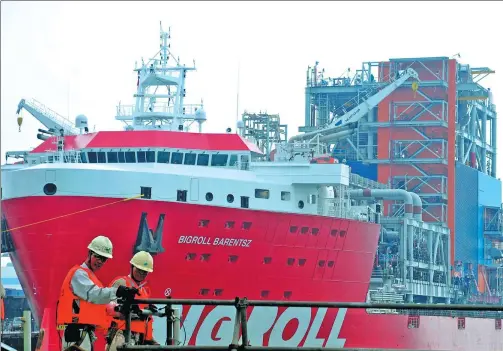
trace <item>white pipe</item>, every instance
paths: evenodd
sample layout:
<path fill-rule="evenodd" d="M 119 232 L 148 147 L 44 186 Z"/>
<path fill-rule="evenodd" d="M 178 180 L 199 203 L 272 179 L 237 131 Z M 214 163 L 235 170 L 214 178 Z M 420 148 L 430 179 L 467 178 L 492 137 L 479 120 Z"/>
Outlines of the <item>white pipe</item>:
<path fill-rule="evenodd" d="M 178 346 L 182 344 L 182 340 L 180 340 L 180 329 L 181 325 L 180 324 L 181 314 L 181 310 L 178 308 L 173 308 L 174 314 L 173 312 L 174 319 L 173 328 L 173 332 L 174 346 Z"/>
<path fill-rule="evenodd" d="M 400 189 L 359 189 L 357 190 L 350 190 L 349 193 L 350 197 L 355 198 L 369 198 L 395 200 L 403 200 L 404 204 L 405 217 L 412 218 L 413 214 L 413 198 L 410 192 Z"/>
<path fill-rule="evenodd" d="M 331 134 L 323 136 L 322 135 L 319 139 L 320 142 L 325 142 L 329 141 L 333 142 L 339 139 L 341 139 L 349 136 L 353 134 L 354 134 L 355 130 L 353 129 L 349 130 L 347 130 Z"/>
<path fill-rule="evenodd" d="M 413 192 L 408 192 L 411 194 L 413 202 L 413 214 L 415 219 L 422 221 L 422 202 L 421 198 L 417 194 Z"/>

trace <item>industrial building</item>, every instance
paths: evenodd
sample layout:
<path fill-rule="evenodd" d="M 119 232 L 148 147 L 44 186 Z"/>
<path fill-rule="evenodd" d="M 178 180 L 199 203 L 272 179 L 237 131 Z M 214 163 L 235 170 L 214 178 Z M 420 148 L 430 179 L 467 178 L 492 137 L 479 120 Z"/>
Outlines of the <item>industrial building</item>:
<path fill-rule="evenodd" d="M 387 185 L 391 188 L 415 192 L 422 199 L 423 221 L 448 228 L 450 232 L 449 264 L 453 286 L 460 285 L 465 292 L 465 300 L 483 302 L 501 302 L 503 294 L 503 268 L 502 261 L 503 239 L 501 220 L 502 188 L 496 172 L 497 113 L 490 89 L 482 86 L 483 78 L 496 72 L 486 67 L 472 67 L 449 57 L 393 58 L 385 62 L 365 62 L 354 74 L 349 71 L 341 77 L 328 77 L 318 63 L 308 68 L 305 95 L 305 125 L 298 130 L 302 132 L 314 131 L 329 124 L 337 117 L 343 115 L 401 75 L 408 67 L 418 72 L 418 81 L 411 79 L 402 84 L 360 120 L 352 132 L 335 142 L 332 153 L 339 161 L 350 165 L 352 172 Z M 421 253 L 421 247 L 425 245 L 424 255 L 436 257 L 437 249 L 442 251 L 441 244 L 428 242 L 424 233 L 414 237 L 414 249 Z M 399 217 L 403 211 L 403 204 L 385 202 L 384 216 Z M 413 271 L 418 280 L 435 281 L 419 264 Z M 384 240 L 380 248 L 380 256 L 390 252 L 389 241 Z"/>

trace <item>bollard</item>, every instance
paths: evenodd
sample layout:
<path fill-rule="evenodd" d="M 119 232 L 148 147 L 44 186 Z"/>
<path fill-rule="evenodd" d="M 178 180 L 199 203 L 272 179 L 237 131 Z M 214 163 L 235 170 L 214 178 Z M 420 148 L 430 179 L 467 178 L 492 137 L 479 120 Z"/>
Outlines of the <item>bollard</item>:
<path fill-rule="evenodd" d="M 24 351 L 30 351 L 32 350 L 31 345 L 31 330 L 32 332 L 31 323 L 31 311 L 23 311 L 23 331 L 24 347 Z"/>

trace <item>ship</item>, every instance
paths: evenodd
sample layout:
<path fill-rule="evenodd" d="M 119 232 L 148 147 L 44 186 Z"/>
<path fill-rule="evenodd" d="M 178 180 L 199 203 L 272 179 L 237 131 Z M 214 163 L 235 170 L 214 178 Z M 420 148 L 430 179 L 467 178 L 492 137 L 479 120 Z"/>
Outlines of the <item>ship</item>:
<path fill-rule="evenodd" d="M 461 292 L 451 280 L 451 234 L 448 227 L 425 221 L 422 201 L 418 194 L 354 174 L 346 159 L 337 159 L 329 146 L 353 134 L 361 119 L 399 88 L 409 85 L 416 94 L 421 76 L 412 67 L 389 73 L 365 94 L 361 94 L 319 126 L 289 139 L 278 117 L 255 114 L 238 122 L 235 129 L 219 133 L 203 133 L 206 114 L 203 104 L 185 104 L 186 75 L 196 67 L 183 65 L 172 53 L 169 43 L 170 31 L 160 29 L 160 49 L 152 59 L 135 66 L 136 82 L 135 105 L 117 105 L 116 119 L 125 123 L 124 131 L 89 131 L 87 116 L 78 115 L 74 123 L 34 100 L 21 100 L 17 113 L 25 109 L 48 128 L 39 130 L 40 145 L 29 151 L 8 152 L 6 156 L 21 158 L 20 162 L 2 167 L 2 239 L 40 328 L 42 350 L 60 349 L 55 312 L 62 281 L 70 268 L 86 259 L 88 242 L 97 235 L 106 235 L 114 242 L 113 257 L 96 275 L 106 284 L 118 275 L 128 273 L 130 257 L 141 249 L 154 255 L 155 267 L 147 282 L 153 297 L 229 300 L 241 295 L 253 300 L 367 302 L 411 302 L 446 303 L 446 312 L 354 309 L 250 307 L 248 317 L 250 345 L 302 347 L 369 348 L 424 350 L 494 351 L 503 349 L 500 312 L 449 312 L 448 304 L 459 299 Z M 235 309 L 228 306 L 178 306 L 181 310 L 181 345 L 211 346 L 231 344 Z M 379 250 L 384 241 L 397 244 L 399 265 L 381 265 Z M 418 234 L 429 236 L 430 255 L 419 257 L 416 248 Z M 400 215 L 386 216 L 385 200 L 400 208 Z M 154 337 L 165 340 L 163 323 L 156 318 Z M 277 127 L 277 133 L 250 127 L 251 122 Z M 416 278 L 416 268 L 426 269 L 428 281 Z"/>

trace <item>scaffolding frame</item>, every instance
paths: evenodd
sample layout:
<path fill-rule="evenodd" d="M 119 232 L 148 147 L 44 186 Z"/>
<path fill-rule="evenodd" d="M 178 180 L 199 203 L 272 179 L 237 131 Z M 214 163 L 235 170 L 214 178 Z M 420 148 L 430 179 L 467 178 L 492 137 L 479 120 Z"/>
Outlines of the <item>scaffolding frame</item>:
<path fill-rule="evenodd" d="M 286 143 L 288 135 L 287 125 L 281 123 L 279 114 L 268 114 L 264 112 L 254 113 L 250 113 L 245 111 L 242 116 L 242 120 L 244 125 L 243 137 L 256 141 L 258 147 L 267 155 L 271 152 L 273 144 L 278 143 Z"/>
<path fill-rule="evenodd" d="M 380 310 L 393 313 L 397 310 L 409 311 L 413 320 L 408 321 L 409 325 L 417 319 L 418 324 L 419 315 L 410 311 L 426 311 L 450 310 L 452 316 L 452 311 L 472 311 L 493 313 L 485 318 L 495 318 L 495 328 L 501 328 L 501 319 L 503 315 L 503 306 L 477 305 L 449 305 L 447 309 L 445 305 L 431 304 L 411 304 L 377 303 L 341 302 L 267 301 L 256 300 L 237 297 L 233 300 L 199 300 L 177 299 L 138 299 L 122 301 L 121 309 L 125 316 L 126 321 L 125 336 L 125 344 L 116 349 L 121 350 L 193 350 L 234 351 L 242 350 L 257 351 L 283 351 L 296 349 L 306 351 L 362 351 L 366 349 L 344 348 L 302 347 L 249 346 L 249 332 L 247 322 L 247 308 L 254 306 L 296 307 L 352 309 L 359 308 L 373 311 Z M 232 341 L 229 346 L 174 346 L 175 338 L 174 324 L 176 319 L 173 305 L 205 305 L 234 306 L 236 310 Z M 164 315 L 167 319 L 167 345 L 131 345 L 131 326 L 132 308 L 133 304 L 160 304 L 166 306 Z M 460 322 L 464 323 L 464 317 L 458 317 L 458 327 Z M 387 351 L 387 349 L 374 349 L 372 351 Z"/>
<path fill-rule="evenodd" d="M 496 177 L 497 117 L 494 104 L 492 104 L 492 99 L 488 99 L 482 103 L 476 100 L 467 101 L 466 110 L 461 108 L 461 115 L 457 115 L 456 142 L 456 157 L 458 161 L 469 165 L 486 174 Z M 475 156 L 475 163 L 470 158 L 471 154 Z"/>

